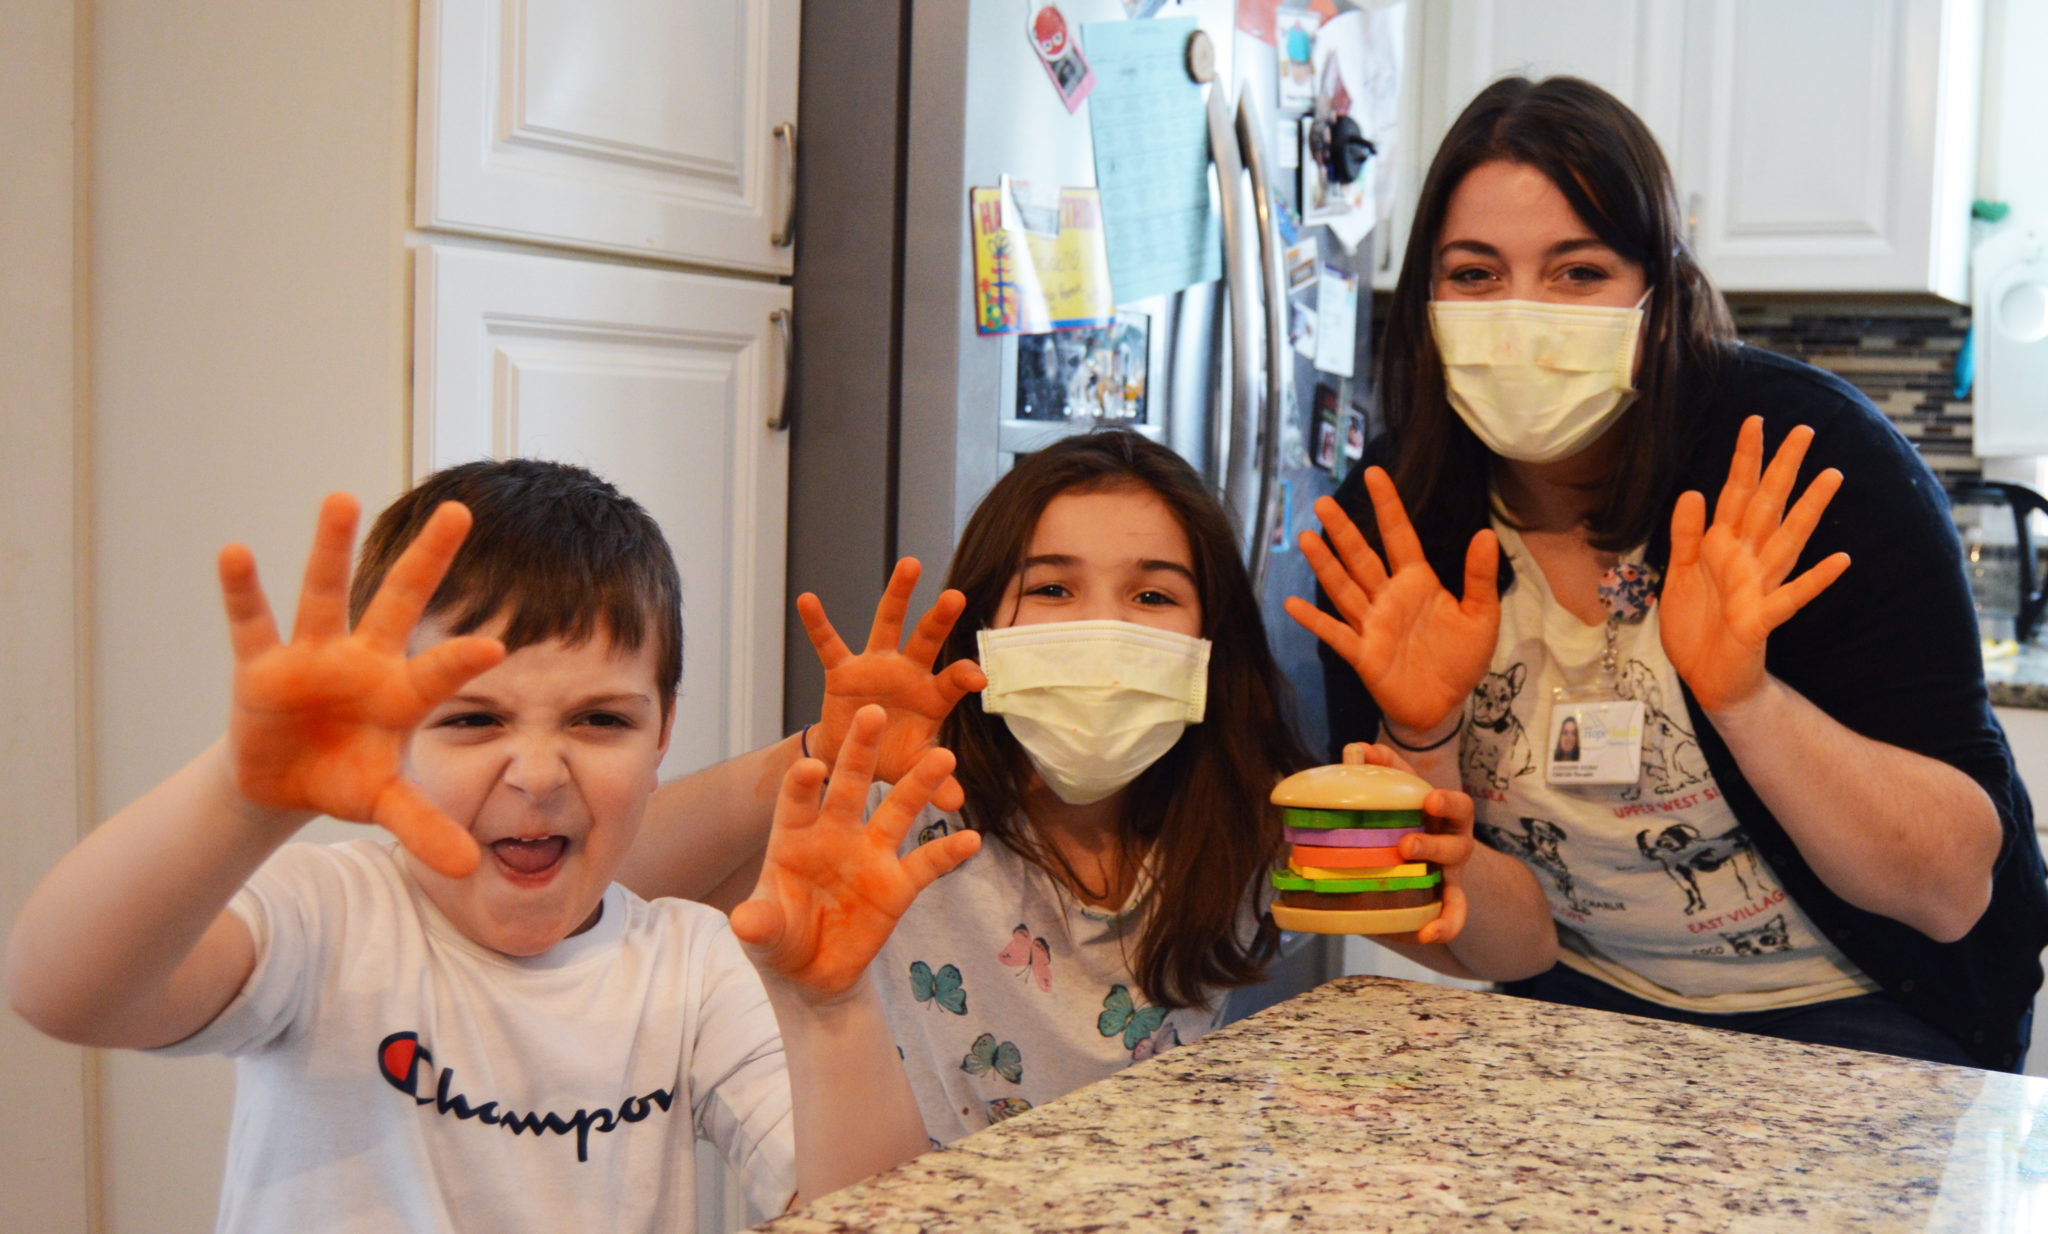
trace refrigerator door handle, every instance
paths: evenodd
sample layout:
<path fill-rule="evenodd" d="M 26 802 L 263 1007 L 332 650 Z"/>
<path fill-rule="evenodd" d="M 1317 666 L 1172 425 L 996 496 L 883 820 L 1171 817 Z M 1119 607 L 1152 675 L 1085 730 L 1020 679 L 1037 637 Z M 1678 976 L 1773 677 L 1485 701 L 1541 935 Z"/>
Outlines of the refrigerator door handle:
<path fill-rule="evenodd" d="M 1247 560 L 1254 592 L 1262 592 L 1279 512 L 1278 460 L 1281 418 L 1291 403 L 1287 388 L 1291 371 L 1289 334 L 1284 318 L 1288 303 L 1282 252 L 1270 179 L 1265 135 L 1270 131 L 1257 98 L 1248 90 L 1241 93 L 1236 120 L 1237 132 L 1252 185 L 1264 318 L 1265 403 L 1256 434 L 1257 475 L 1248 520 L 1251 534 Z"/>
<path fill-rule="evenodd" d="M 1225 276 L 1229 313 L 1229 387 L 1211 418 L 1210 482 L 1219 490 L 1243 543 L 1256 521 L 1255 493 L 1245 491 L 1255 483 L 1252 454 L 1256 444 L 1257 372 L 1255 365 L 1251 298 L 1253 277 L 1246 249 L 1241 202 L 1243 163 L 1222 80 L 1208 82 L 1207 114 L 1212 158 L 1215 165 L 1223 236 Z"/>

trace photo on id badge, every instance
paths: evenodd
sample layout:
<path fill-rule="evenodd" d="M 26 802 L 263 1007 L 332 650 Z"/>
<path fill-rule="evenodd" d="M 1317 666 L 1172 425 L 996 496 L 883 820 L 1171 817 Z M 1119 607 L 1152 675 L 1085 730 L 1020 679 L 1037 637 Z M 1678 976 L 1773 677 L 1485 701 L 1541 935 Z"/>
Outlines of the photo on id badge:
<path fill-rule="evenodd" d="M 1549 756 L 1546 762 L 1546 782 L 1555 785 L 1618 785 L 1635 783 L 1640 773 L 1643 709 L 1641 702 L 1610 697 L 1600 698 L 1572 697 L 1562 690 L 1552 704 L 1549 722 Z"/>

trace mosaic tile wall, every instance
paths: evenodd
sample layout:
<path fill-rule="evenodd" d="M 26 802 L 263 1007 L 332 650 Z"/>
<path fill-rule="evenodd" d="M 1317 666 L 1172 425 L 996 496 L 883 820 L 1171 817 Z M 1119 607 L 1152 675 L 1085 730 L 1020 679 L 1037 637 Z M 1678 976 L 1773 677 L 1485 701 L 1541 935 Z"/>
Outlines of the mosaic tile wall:
<path fill-rule="evenodd" d="M 1971 402 L 1954 397 L 1955 362 L 1969 325 L 1969 308 L 1940 302 L 1729 297 L 1739 335 L 1748 343 L 1793 356 L 1832 372 L 1859 388 L 1919 449 L 1932 468 L 1945 479 L 1978 475 L 1980 463 L 1971 455 Z"/>

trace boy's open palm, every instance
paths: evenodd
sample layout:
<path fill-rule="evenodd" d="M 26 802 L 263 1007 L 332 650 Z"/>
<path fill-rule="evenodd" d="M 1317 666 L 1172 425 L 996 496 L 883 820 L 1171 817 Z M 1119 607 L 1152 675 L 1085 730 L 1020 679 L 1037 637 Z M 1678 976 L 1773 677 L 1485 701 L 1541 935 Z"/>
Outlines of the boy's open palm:
<path fill-rule="evenodd" d="M 456 502 L 442 505 L 396 561 L 353 633 L 347 629 L 347 595 L 358 504 L 346 494 L 333 494 L 323 503 L 290 643 L 282 643 L 247 546 L 231 545 L 220 553 L 219 570 L 236 662 L 229 739 L 240 790 L 253 801 L 277 809 L 315 812 L 385 827 L 430 868 L 454 878 L 473 871 L 480 855 L 474 838 L 429 802 L 402 774 L 401 758 L 407 736 L 433 707 L 471 678 L 503 660 L 506 651 L 495 638 L 455 637 L 409 659 L 406 642 L 470 527 L 470 513 Z"/>
<path fill-rule="evenodd" d="M 1497 641 L 1500 619 L 1497 540 L 1489 529 L 1476 534 L 1467 550 L 1463 599 L 1450 595 L 1431 568 L 1390 477 L 1376 466 L 1364 475 L 1387 556 L 1384 564 L 1337 502 L 1326 497 L 1314 503 L 1330 541 L 1304 530 L 1297 542 L 1342 620 L 1295 596 L 1284 601 L 1287 612 L 1352 666 L 1387 719 L 1415 730 L 1432 730 L 1465 702 L 1488 668 Z"/>
<path fill-rule="evenodd" d="M 942 593 L 900 649 L 903 625 L 921 569 L 915 558 L 900 559 L 880 600 L 864 650 L 854 655 L 835 631 L 815 594 L 799 595 L 796 609 L 827 673 L 820 720 L 808 739 L 809 751 L 830 766 L 835 762 L 858 710 L 873 704 L 885 710 L 888 724 L 879 741 L 874 775 L 885 782 L 898 783 L 935 744 L 940 724 L 964 695 L 986 687 L 986 678 L 976 663 L 961 659 L 934 674 L 933 666 L 966 602 L 961 593 L 950 589 Z M 965 799 L 960 785 L 949 774 L 933 795 L 933 803 L 943 810 L 958 810 Z"/>
<path fill-rule="evenodd" d="M 979 851 L 980 837 L 975 831 L 957 831 L 925 843 L 899 859 L 898 852 L 909 826 L 954 768 L 953 755 L 944 749 L 928 749 L 863 825 L 862 817 L 887 719 L 879 706 L 868 706 L 855 713 L 828 787 L 822 761 L 801 759 L 784 776 L 760 880 L 751 897 L 731 913 L 732 928 L 760 968 L 801 986 L 814 999 L 831 999 L 853 988 L 913 900 L 926 886 Z"/>
<path fill-rule="evenodd" d="M 1843 479 L 1832 467 L 1818 474 L 1788 512 L 1786 504 L 1814 432 L 1802 424 L 1788 434 L 1766 470 L 1763 466 L 1763 425 L 1760 417 L 1750 417 L 1741 428 L 1728 479 L 1719 497 L 1711 526 L 1706 525 L 1704 497 L 1696 491 L 1682 494 L 1673 512 L 1671 557 L 1660 599 L 1660 636 L 1667 658 L 1705 710 L 1716 711 L 1748 699 L 1764 682 L 1767 636 L 1834 582 L 1849 566 L 1849 556 L 1838 551 L 1787 583 L 1786 579 Z"/>

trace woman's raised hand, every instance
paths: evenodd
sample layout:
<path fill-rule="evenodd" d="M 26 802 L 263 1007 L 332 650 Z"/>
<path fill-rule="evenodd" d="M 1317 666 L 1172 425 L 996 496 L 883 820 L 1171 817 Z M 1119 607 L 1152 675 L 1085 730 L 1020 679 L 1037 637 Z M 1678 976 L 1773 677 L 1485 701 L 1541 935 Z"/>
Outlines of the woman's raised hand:
<path fill-rule="evenodd" d="M 1834 582 L 1851 564 L 1847 553 L 1834 553 L 1789 582 L 1785 581 L 1843 479 L 1832 467 L 1819 473 L 1787 514 L 1786 503 L 1814 433 L 1807 425 L 1790 431 L 1766 470 L 1763 466 L 1763 422 L 1752 416 L 1742 426 L 1728 476 L 1716 506 L 1711 526 L 1706 526 L 1704 496 L 1695 490 L 1681 494 L 1672 516 L 1670 560 L 1660 599 L 1661 640 L 1667 657 L 1705 711 L 1714 712 L 1750 699 L 1765 679 L 1765 646 L 1769 634 Z"/>
<path fill-rule="evenodd" d="M 253 802 L 276 809 L 314 812 L 385 827 L 430 868 L 453 878 L 472 872 L 481 855 L 473 837 L 429 802 L 401 772 L 405 741 L 429 711 L 468 680 L 504 659 L 505 649 L 496 638 L 454 637 L 408 659 L 406 644 L 471 524 L 470 513 L 458 503 L 443 503 L 393 565 L 353 633 L 346 628 L 351 549 L 358 513 L 355 499 L 337 492 L 323 502 L 290 642 L 282 644 L 249 548 L 231 544 L 219 554 L 219 571 L 235 659 L 228 739 L 240 791 Z"/>
<path fill-rule="evenodd" d="M 954 757 L 941 747 L 925 750 L 864 825 L 863 812 L 888 721 L 879 705 L 860 708 L 852 718 L 828 787 L 826 765 L 815 757 L 798 760 L 784 776 L 760 879 L 751 897 L 731 912 L 732 929 L 759 967 L 799 985 L 813 997 L 829 999 L 854 987 L 915 897 L 930 883 L 979 851 L 980 834 L 962 829 L 926 842 L 899 859 L 898 853 L 906 832 L 940 785 L 950 780 Z"/>
<path fill-rule="evenodd" d="M 1453 597 L 1441 584 L 1427 560 L 1390 477 L 1376 466 L 1364 473 L 1387 558 L 1384 564 L 1336 501 L 1320 497 L 1314 506 L 1330 541 L 1305 530 L 1299 538 L 1301 550 L 1343 619 L 1336 619 L 1298 596 L 1286 599 L 1287 612 L 1352 666 L 1388 720 L 1420 733 L 1436 728 L 1465 702 L 1484 675 L 1493 655 L 1500 622 L 1497 539 L 1489 529 L 1476 533 L 1467 551 L 1463 599 Z"/>
<path fill-rule="evenodd" d="M 899 651 L 905 615 L 921 569 L 915 558 L 899 560 L 880 600 L 864 650 L 854 655 L 834 630 L 816 596 L 806 592 L 797 599 L 797 611 L 825 669 L 825 691 L 820 720 L 807 739 L 809 753 L 832 767 L 860 708 L 874 704 L 886 711 L 887 725 L 879 740 L 874 776 L 890 784 L 899 781 L 935 744 L 940 724 L 964 695 L 987 687 L 986 677 L 974 661 L 958 660 L 935 674 L 932 668 L 966 602 L 958 590 L 944 590 Z M 941 810 L 958 810 L 965 799 L 960 785 L 949 774 L 931 796 Z"/>

